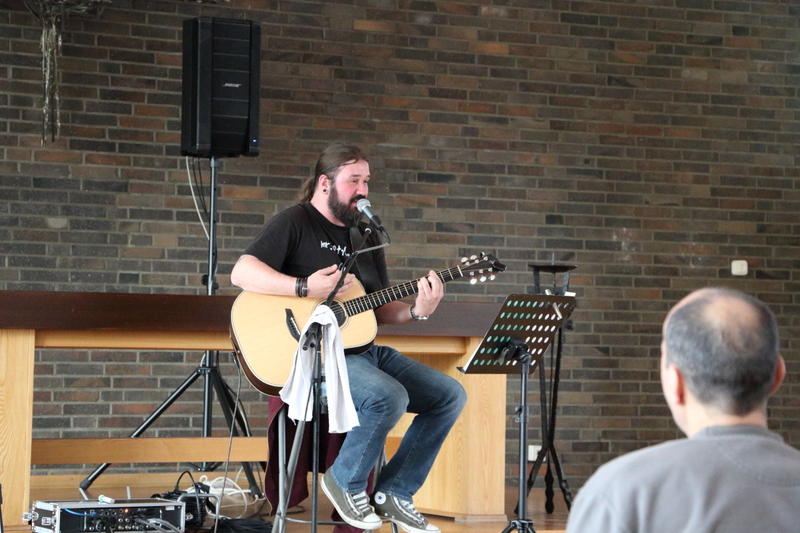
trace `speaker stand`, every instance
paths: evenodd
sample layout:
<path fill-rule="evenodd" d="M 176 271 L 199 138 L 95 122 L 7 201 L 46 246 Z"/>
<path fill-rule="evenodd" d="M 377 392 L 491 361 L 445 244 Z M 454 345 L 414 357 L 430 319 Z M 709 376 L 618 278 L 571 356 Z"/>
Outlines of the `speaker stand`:
<path fill-rule="evenodd" d="M 244 416 L 236 407 L 237 400 L 224 380 L 219 369 L 219 351 L 206 351 L 201 364 L 184 381 L 129 437 L 137 438 L 147 429 L 200 377 L 204 377 L 203 404 L 203 437 L 210 437 L 212 433 L 213 398 L 214 391 L 226 421 L 234 436 L 239 436 L 239 429 L 246 436 L 252 436 Z M 212 296 L 218 287 L 215 281 L 217 261 L 216 236 L 216 195 L 217 189 L 216 172 L 219 165 L 217 158 L 212 156 L 210 160 L 211 176 L 209 214 L 209 224 L 208 265 L 207 274 L 203 276 L 203 282 L 207 288 L 207 295 Z M 262 494 L 249 463 L 242 463 L 242 467 L 250 486 L 250 492 L 259 499 Z M 86 490 L 111 464 L 105 463 L 98 467 L 80 483 L 80 488 Z M 208 471 L 215 469 L 220 463 L 204 463 L 197 470 Z"/>

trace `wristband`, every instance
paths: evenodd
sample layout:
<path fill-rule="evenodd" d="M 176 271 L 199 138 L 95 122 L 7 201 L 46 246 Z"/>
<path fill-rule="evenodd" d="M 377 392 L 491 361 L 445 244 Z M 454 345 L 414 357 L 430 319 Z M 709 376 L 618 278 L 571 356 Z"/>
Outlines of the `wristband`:
<path fill-rule="evenodd" d="M 415 305 L 410 306 L 410 314 L 413 320 L 416 321 L 422 321 L 426 320 L 430 317 L 428 316 L 420 316 L 416 315 L 414 311 Z"/>
<path fill-rule="evenodd" d="M 296 296 L 300 298 L 304 298 L 308 296 L 308 277 L 297 277 L 295 285 L 295 292 Z"/>

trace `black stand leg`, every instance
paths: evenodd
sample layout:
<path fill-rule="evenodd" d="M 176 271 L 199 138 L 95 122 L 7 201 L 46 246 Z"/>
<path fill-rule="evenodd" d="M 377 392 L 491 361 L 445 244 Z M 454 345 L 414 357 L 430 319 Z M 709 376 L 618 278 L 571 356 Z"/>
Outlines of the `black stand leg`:
<path fill-rule="evenodd" d="M 233 418 L 232 412 L 237 411 L 236 421 L 244 436 L 251 436 L 245 420 L 239 411 L 235 409 L 235 400 L 230 394 L 218 369 L 217 352 L 207 352 L 204 364 L 196 368 L 166 400 L 147 417 L 137 429 L 131 433 L 130 438 L 135 438 L 141 435 L 201 376 L 205 378 L 204 391 L 204 418 L 203 437 L 211 435 L 210 415 L 212 411 L 211 406 L 211 390 L 216 391 L 218 401 L 229 427 Z M 92 484 L 111 464 L 106 462 L 98 467 L 80 483 L 80 489 L 88 489 Z M 258 498 L 262 495 L 249 463 L 242 463 L 243 469 L 250 484 L 250 492 Z M 204 463 L 200 470 L 205 471 L 213 469 L 217 465 Z M 236 426 L 233 426 L 234 435 L 239 436 Z"/>
<path fill-rule="evenodd" d="M 0 484 L 0 533 L 4 533 L 3 519 L 2 512 L 2 502 L 3 504 L 2 495 L 2 484 Z"/>
<path fill-rule="evenodd" d="M 567 481 L 564 476 L 554 443 L 558 392 L 561 358 L 562 337 L 563 332 L 560 328 L 557 335 L 557 346 L 555 360 L 553 367 L 553 380 L 551 394 L 551 404 L 548 410 L 547 399 L 547 386 L 543 367 L 539 368 L 541 416 L 543 445 L 538 454 L 528 478 L 527 485 L 528 494 L 533 486 L 539 470 L 545 459 L 548 461 L 545 477 L 545 509 L 548 514 L 552 514 L 554 510 L 554 492 L 553 488 L 554 484 L 553 470 L 555 470 L 561 491 L 568 509 L 570 509 L 573 499 Z"/>
<path fill-rule="evenodd" d="M 555 440 L 555 432 L 559 385 L 562 356 L 563 328 L 559 328 L 558 333 L 557 342 L 558 342 L 554 367 L 553 384 L 551 394 L 551 405 L 548 437 L 550 466 L 554 469 L 558 478 L 560 488 L 568 510 L 571 509 L 573 498 L 566 479 L 564 476 L 560 461 L 554 444 Z M 552 496 L 546 503 L 546 510 L 549 515 L 553 512 Z M 553 478 L 550 467 L 548 468 L 549 484 L 552 493 Z"/>
<path fill-rule="evenodd" d="M 311 479 L 311 509 L 310 532 L 316 533 L 319 523 L 318 513 L 319 473 L 320 469 L 319 454 L 321 438 L 320 418 L 323 412 L 322 385 L 323 380 L 322 367 L 322 354 L 323 328 L 317 323 L 309 325 L 304 342 L 303 349 L 314 348 L 314 356 L 312 371 L 312 381 L 307 401 L 313 402 L 312 407 Z M 286 459 L 286 435 L 285 426 L 287 418 L 288 405 L 284 405 L 278 415 L 278 450 L 279 486 L 278 503 L 274 511 L 273 533 L 285 533 L 288 507 L 292 484 L 295 477 L 298 459 L 304 437 L 306 422 L 302 419 L 297 422 L 290 457 Z"/>
<path fill-rule="evenodd" d="M 511 531 L 520 531 L 524 533 L 536 533 L 533 527 L 532 521 L 528 519 L 517 519 L 515 520 L 511 520 L 509 525 L 504 529 L 502 533 L 508 533 Z"/>
<path fill-rule="evenodd" d="M 245 436 L 251 436 L 245 420 L 240 410 L 236 409 L 236 400 L 232 395 L 230 390 L 225 383 L 218 369 L 210 374 L 209 377 L 215 391 L 228 427 L 232 428 L 233 436 L 239 436 L 239 432 L 237 429 L 237 424 Z M 243 462 L 241 464 L 246 477 L 250 485 L 250 492 L 254 497 L 259 498 L 263 496 L 249 463 Z M 236 413 L 235 422 L 234 421 L 234 412 Z"/>
<path fill-rule="evenodd" d="M 207 373 L 208 371 L 207 367 L 198 367 L 193 374 L 187 377 L 185 381 L 138 427 L 129 437 L 134 438 L 140 436 L 166 409 L 170 407 L 179 396 L 194 383 L 198 377 Z M 104 463 L 96 468 L 91 474 L 80 483 L 80 487 L 85 490 L 89 488 L 94 481 L 110 466 L 110 463 Z"/>
<path fill-rule="evenodd" d="M 518 358 L 520 362 L 521 382 L 520 388 L 521 404 L 516 410 L 519 424 L 519 468 L 518 491 L 518 502 L 516 511 L 518 518 L 510 521 L 509 525 L 502 532 L 507 533 L 514 530 L 526 533 L 535 533 L 532 520 L 527 518 L 527 494 L 525 482 L 527 462 L 528 461 L 527 450 L 528 393 L 527 386 L 531 363 L 530 353 L 526 353 Z"/>
<path fill-rule="evenodd" d="M 315 358 L 313 368 L 313 414 L 312 437 L 312 468 L 311 491 L 311 524 L 310 529 L 311 533 L 316 533 L 319 522 L 318 512 L 319 478 L 320 468 L 319 453 L 321 440 L 320 421 L 322 414 L 322 349 L 323 335 L 321 326 L 317 325 L 318 336 L 316 340 Z"/>

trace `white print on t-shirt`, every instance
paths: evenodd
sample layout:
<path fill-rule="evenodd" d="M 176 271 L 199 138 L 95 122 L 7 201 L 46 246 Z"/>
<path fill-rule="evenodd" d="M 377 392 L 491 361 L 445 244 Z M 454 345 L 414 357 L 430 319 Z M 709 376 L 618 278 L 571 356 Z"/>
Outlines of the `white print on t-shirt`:
<path fill-rule="evenodd" d="M 342 257 L 346 258 L 349 254 L 346 248 L 338 245 L 333 244 L 329 242 L 321 241 L 320 244 L 322 249 L 325 249 L 333 251 Z"/>

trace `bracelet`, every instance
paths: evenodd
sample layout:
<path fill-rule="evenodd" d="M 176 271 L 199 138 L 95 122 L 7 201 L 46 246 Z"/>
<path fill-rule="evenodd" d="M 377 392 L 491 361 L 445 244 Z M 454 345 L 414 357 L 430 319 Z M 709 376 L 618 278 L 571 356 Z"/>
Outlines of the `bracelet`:
<path fill-rule="evenodd" d="M 416 321 L 421 321 L 428 320 L 429 316 L 419 316 L 414 313 L 415 304 L 410 307 L 410 314 L 413 320 Z"/>
<path fill-rule="evenodd" d="M 296 296 L 300 298 L 304 298 L 308 296 L 308 277 L 297 277 L 295 284 L 295 292 Z"/>

